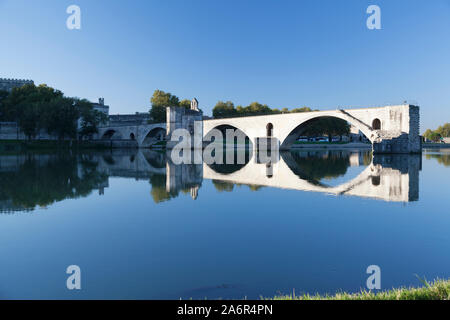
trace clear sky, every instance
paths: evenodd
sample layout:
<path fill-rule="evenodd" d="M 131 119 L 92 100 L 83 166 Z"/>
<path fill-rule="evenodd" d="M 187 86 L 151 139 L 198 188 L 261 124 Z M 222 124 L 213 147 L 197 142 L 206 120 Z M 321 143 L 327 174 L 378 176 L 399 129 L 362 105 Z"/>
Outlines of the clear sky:
<path fill-rule="evenodd" d="M 450 0 L 389 0 L 341 0 L 276 1 L 252 0 L 159 0 L 155 1 L 83 0 L 0 0 L 0 77 L 33 79 L 37 84 L 44 83 L 59 89 L 69 96 L 77 96 L 95 101 L 102 96 L 110 106 L 112 114 L 148 111 L 150 97 L 155 89 L 167 90 L 183 99 L 197 97 L 201 108 L 209 115 L 217 100 L 232 100 L 237 106 L 257 101 L 276 108 L 308 106 L 321 109 L 349 106 L 373 106 L 413 101 L 422 107 L 422 130 L 450 121 Z M 70 30 L 66 28 L 67 7 L 73 3 L 81 7 L 81 30 Z M 366 27 L 367 7 L 372 4 L 380 5 L 382 30 L 370 30 Z"/>

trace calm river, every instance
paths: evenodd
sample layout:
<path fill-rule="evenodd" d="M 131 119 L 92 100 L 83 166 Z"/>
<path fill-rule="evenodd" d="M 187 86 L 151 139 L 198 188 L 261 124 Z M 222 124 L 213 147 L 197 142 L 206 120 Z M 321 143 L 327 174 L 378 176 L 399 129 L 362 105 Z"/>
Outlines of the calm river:
<path fill-rule="evenodd" d="M 371 152 L 307 150 L 285 153 L 268 166 L 250 155 L 246 165 L 175 165 L 164 152 L 116 150 L 111 152 L 2 154 L 0 160 L 0 299 L 215 299 L 271 297 L 279 293 L 334 293 L 340 290 L 354 292 L 366 287 L 368 265 L 380 266 L 382 289 L 421 284 L 418 278 L 450 278 L 450 150 L 425 150 L 421 156 L 371 156 Z M 82 290 L 68 290 L 66 268 L 72 265 L 80 266 Z"/>

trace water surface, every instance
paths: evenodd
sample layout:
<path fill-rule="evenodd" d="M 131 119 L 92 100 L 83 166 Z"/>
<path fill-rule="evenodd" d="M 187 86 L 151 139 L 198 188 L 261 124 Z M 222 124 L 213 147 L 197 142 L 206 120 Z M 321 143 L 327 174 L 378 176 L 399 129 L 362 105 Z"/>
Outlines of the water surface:
<path fill-rule="evenodd" d="M 292 292 L 331 293 L 341 290 L 353 292 L 365 287 L 368 265 L 379 265 L 382 273 L 382 289 L 421 284 L 416 275 L 428 279 L 450 277 L 450 221 L 449 206 L 450 152 L 443 150 L 426 150 L 421 156 L 371 156 L 369 152 L 308 150 L 283 154 L 270 164 L 258 163 L 257 157 L 249 156 L 245 165 L 174 165 L 169 156 L 161 152 L 116 150 L 105 152 L 75 153 L 37 153 L 5 154 L 0 156 L 0 299 L 105 299 L 254 298 Z M 66 267 L 77 264 L 82 270 L 82 291 L 69 291 L 66 287 Z"/>

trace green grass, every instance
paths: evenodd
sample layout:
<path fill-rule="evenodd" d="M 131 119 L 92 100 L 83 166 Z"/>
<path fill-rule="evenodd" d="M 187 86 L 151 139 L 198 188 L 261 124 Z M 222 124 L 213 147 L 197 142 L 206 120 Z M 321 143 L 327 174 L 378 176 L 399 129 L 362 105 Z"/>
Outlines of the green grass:
<path fill-rule="evenodd" d="M 439 280 L 439 279 L 432 282 L 422 281 L 424 286 L 415 288 L 415 287 L 394 289 L 380 292 L 377 293 L 369 291 L 363 291 L 353 294 L 343 292 L 332 295 L 327 295 L 323 296 L 319 295 L 311 295 L 307 294 L 298 296 L 294 293 L 290 295 L 281 295 L 267 300 L 450 300 L 450 280 Z"/>

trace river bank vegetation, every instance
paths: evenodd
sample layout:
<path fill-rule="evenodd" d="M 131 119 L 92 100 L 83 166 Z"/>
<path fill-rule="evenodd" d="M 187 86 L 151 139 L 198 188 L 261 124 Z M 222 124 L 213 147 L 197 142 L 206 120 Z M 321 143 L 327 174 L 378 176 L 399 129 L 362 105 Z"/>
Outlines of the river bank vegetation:
<path fill-rule="evenodd" d="M 282 295 L 274 297 L 273 300 L 450 300 L 450 280 L 441 280 L 439 279 L 432 282 L 422 281 L 424 286 L 405 288 L 393 289 L 380 292 L 364 291 L 352 294 L 343 292 L 332 295 L 311 295 L 307 294 L 303 295 L 296 295 L 295 293 L 288 295 Z"/>
<path fill-rule="evenodd" d="M 50 87 L 44 84 L 37 86 L 33 84 L 28 84 L 18 88 L 15 88 L 9 93 L 5 91 L 0 91 L 0 121 L 5 122 L 16 122 L 21 130 L 26 136 L 30 140 L 34 139 L 39 133 L 43 131 L 59 140 L 83 138 L 91 135 L 97 133 L 99 124 L 107 121 L 107 116 L 103 113 L 94 109 L 92 103 L 85 99 L 67 97 L 60 91 Z"/>
<path fill-rule="evenodd" d="M 445 123 L 444 125 L 440 126 L 435 130 L 427 129 L 423 135 L 425 138 L 429 140 L 434 142 L 438 142 L 443 138 L 450 137 L 450 123 Z"/>

